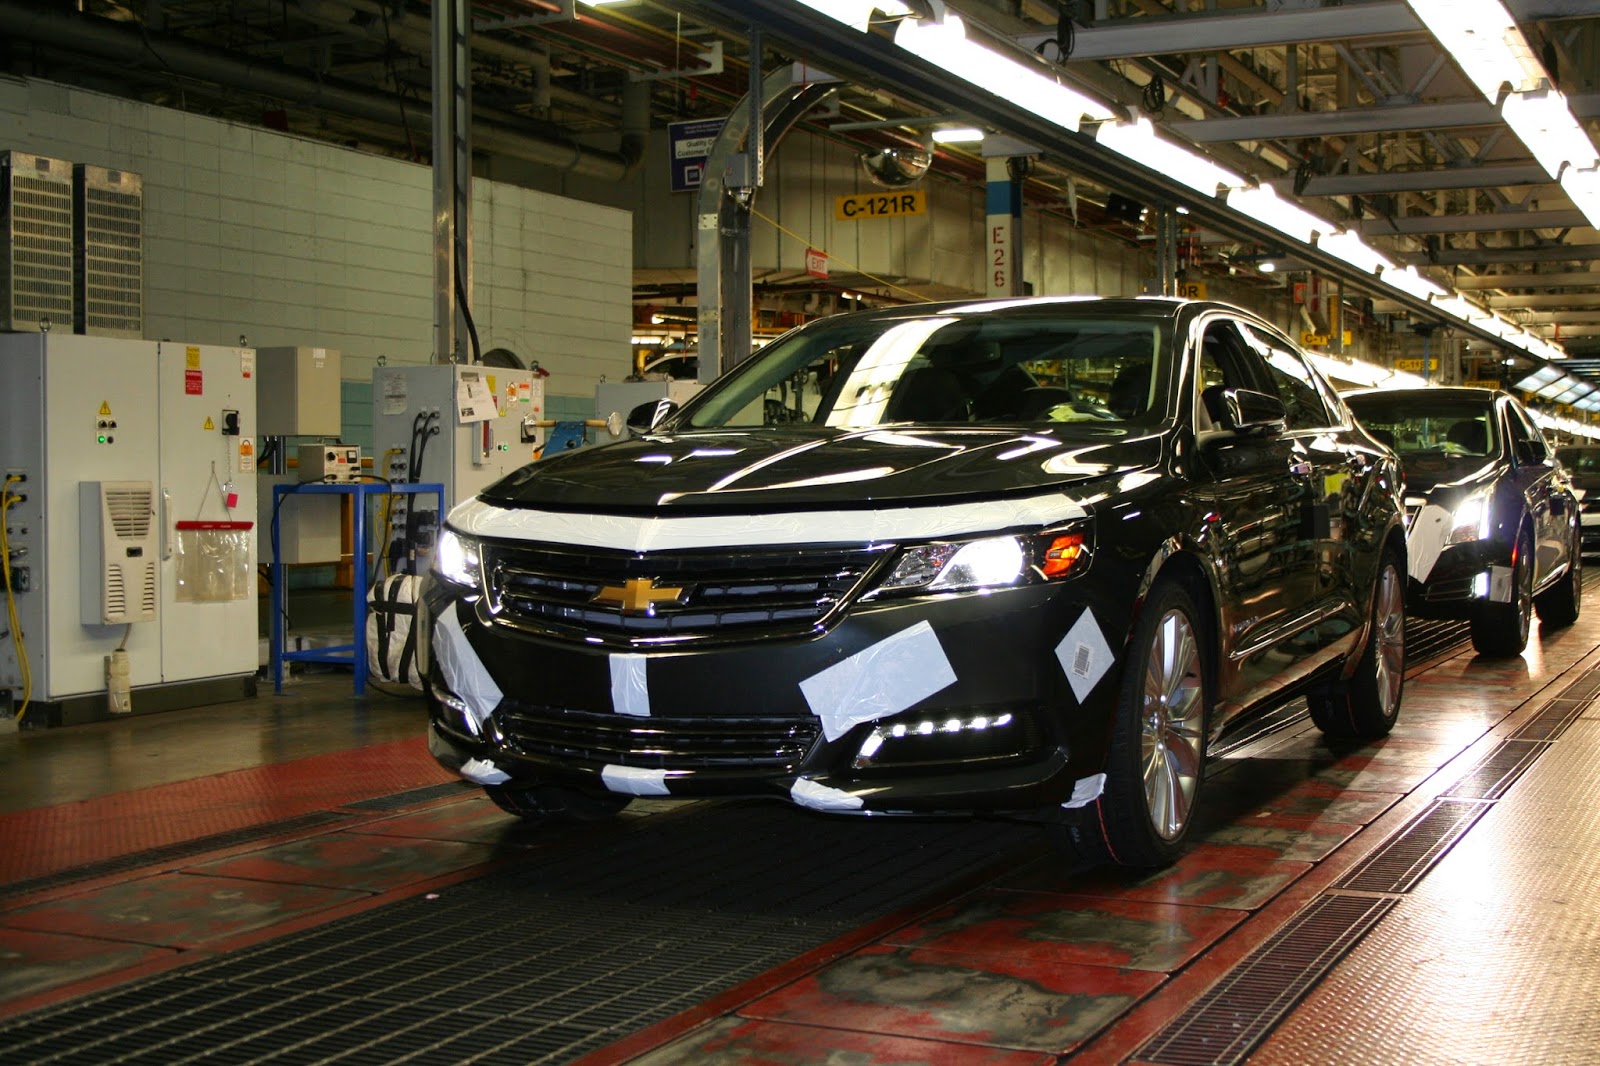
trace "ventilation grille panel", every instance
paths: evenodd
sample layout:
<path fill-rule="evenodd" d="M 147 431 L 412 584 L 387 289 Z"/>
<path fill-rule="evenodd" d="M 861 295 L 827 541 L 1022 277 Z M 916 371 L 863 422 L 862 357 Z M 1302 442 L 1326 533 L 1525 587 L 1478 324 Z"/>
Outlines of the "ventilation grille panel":
<path fill-rule="evenodd" d="M 143 335 L 142 220 L 142 180 L 137 174 L 80 164 L 74 171 L 76 216 L 74 268 L 78 331 L 92 335 L 139 338 Z"/>
<path fill-rule="evenodd" d="M 0 153 L 0 329 L 39 330 L 43 321 L 65 331 L 75 322 L 73 279 L 73 188 L 70 163 L 21 152 Z"/>
<path fill-rule="evenodd" d="M 121 539 L 144 539 L 149 535 L 153 514 L 153 490 L 143 489 L 108 489 L 105 493 L 107 510 L 116 536 Z"/>

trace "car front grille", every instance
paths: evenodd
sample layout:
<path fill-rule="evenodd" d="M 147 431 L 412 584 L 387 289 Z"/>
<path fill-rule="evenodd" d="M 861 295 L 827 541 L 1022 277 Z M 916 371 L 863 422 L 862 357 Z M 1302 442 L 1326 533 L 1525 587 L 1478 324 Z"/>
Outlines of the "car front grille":
<path fill-rule="evenodd" d="M 789 551 L 624 553 L 488 543 L 485 550 L 491 608 L 498 622 L 560 639 L 612 645 L 765 639 L 807 635 L 824 629 L 889 551 L 889 546 L 798 548 Z"/>
<path fill-rule="evenodd" d="M 644 718 L 539 706 L 507 699 L 496 712 L 496 721 L 510 748 L 517 753 L 592 764 L 668 770 L 767 769 L 781 773 L 793 772 L 819 737 L 819 722 L 813 718 Z"/>

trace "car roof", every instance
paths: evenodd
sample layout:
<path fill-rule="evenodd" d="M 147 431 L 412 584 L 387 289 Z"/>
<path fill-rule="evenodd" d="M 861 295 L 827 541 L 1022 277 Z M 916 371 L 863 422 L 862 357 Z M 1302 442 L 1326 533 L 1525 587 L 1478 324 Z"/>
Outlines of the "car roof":
<path fill-rule="evenodd" d="M 1225 303 L 1160 296 L 1123 296 L 1065 295 L 1059 296 L 1010 297 L 991 299 L 970 299 L 899 305 L 857 312 L 850 317 L 895 318 L 911 314 L 937 314 L 982 311 L 993 314 L 1022 316 L 1045 311 L 1080 311 L 1085 314 L 1106 314 L 1173 319 L 1186 312 L 1195 313 L 1205 310 L 1215 310 L 1259 321 L 1260 315 Z"/>

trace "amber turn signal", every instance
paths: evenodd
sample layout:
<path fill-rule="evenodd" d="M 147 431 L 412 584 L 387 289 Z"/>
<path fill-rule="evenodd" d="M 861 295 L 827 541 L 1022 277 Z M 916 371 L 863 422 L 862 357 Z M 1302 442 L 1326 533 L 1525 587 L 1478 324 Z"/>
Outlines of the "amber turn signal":
<path fill-rule="evenodd" d="M 1041 571 L 1046 578 L 1053 578 L 1065 576 L 1086 557 L 1084 533 L 1073 533 L 1053 538 L 1045 553 L 1044 562 Z"/>

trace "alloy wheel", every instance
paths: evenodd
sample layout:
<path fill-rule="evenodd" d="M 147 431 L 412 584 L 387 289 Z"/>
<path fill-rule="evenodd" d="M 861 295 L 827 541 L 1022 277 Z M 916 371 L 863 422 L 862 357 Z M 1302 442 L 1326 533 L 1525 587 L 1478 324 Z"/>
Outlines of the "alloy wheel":
<path fill-rule="evenodd" d="M 1204 702 L 1199 648 L 1189 617 L 1182 611 L 1170 610 L 1162 617 L 1152 642 L 1145 673 L 1141 727 L 1142 768 L 1146 807 L 1153 831 L 1164 840 L 1174 840 L 1183 834 L 1191 815 L 1202 761 Z"/>
<path fill-rule="evenodd" d="M 1392 714 L 1399 700 L 1403 682 L 1404 658 L 1405 649 L 1403 592 L 1399 575 L 1394 566 L 1386 564 L 1382 569 L 1376 594 L 1375 616 L 1377 648 L 1375 658 L 1377 690 L 1385 715 Z"/>

